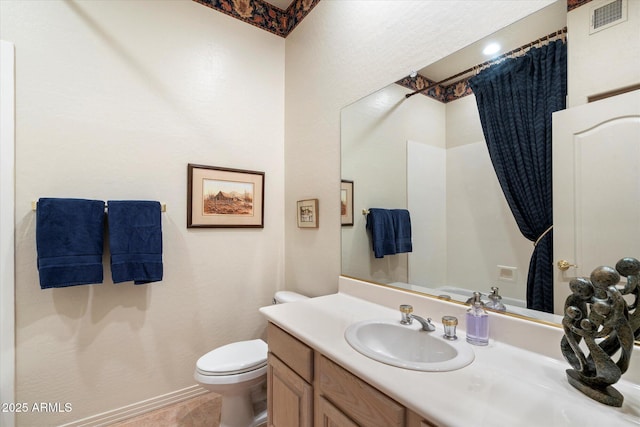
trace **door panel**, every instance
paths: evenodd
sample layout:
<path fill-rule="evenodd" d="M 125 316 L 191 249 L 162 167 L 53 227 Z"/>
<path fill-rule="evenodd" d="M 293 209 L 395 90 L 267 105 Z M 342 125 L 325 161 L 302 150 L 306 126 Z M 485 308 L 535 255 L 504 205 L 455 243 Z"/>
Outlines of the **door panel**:
<path fill-rule="evenodd" d="M 556 269 L 554 276 L 554 312 L 563 315 L 565 298 L 570 294 L 568 283 L 573 277 L 589 276 L 592 270 L 601 265 L 613 266 L 620 258 L 629 256 L 640 258 L 640 90 L 555 113 L 553 117 L 553 200 L 554 222 L 554 254 Z M 556 265 L 559 260 L 567 260 L 571 266 L 563 271 Z"/>

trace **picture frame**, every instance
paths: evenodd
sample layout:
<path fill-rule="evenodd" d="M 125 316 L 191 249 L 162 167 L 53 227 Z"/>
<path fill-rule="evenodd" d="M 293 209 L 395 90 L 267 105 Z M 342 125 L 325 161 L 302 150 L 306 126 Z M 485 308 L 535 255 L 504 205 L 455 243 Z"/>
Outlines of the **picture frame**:
<path fill-rule="evenodd" d="M 308 199 L 306 200 L 301 200 L 297 202 L 297 223 L 299 228 L 319 228 L 319 212 L 318 207 L 319 203 L 318 199 Z"/>
<path fill-rule="evenodd" d="M 353 205 L 354 195 L 354 182 L 350 180 L 341 180 L 341 193 L 340 197 L 341 209 L 341 222 L 342 226 L 354 226 L 354 209 Z"/>
<path fill-rule="evenodd" d="M 264 194 L 265 176 L 264 172 L 228 168 L 193 164 L 188 164 L 187 175 L 187 228 L 264 228 Z"/>

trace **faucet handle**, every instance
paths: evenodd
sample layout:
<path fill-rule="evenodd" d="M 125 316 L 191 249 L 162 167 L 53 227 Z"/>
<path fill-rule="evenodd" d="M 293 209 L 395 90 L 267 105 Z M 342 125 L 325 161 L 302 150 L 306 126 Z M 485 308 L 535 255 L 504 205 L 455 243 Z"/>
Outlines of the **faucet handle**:
<path fill-rule="evenodd" d="M 400 308 L 401 313 L 406 314 L 410 314 L 413 312 L 413 308 L 412 306 L 407 304 L 402 304 L 404 305 L 400 305 L 399 310 Z"/>
<path fill-rule="evenodd" d="M 413 307 L 412 306 L 407 304 L 404 304 L 399 307 L 401 314 L 401 319 L 400 323 L 403 324 L 407 325 L 408 324 L 412 324 L 412 320 L 411 316 L 410 316 L 413 311 Z"/>
<path fill-rule="evenodd" d="M 444 327 L 444 338 L 450 340 L 457 340 L 456 331 L 456 327 L 458 324 L 458 319 L 453 316 L 442 316 L 442 323 Z"/>
<path fill-rule="evenodd" d="M 436 329 L 435 324 L 434 326 L 432 322 L 431 324 L 432 319 L 431 318 L 427 318 L 426 321 L 426 325 L 427 326 L 423 325 L 423 330 L 430 331 L 435 331 Z"/>

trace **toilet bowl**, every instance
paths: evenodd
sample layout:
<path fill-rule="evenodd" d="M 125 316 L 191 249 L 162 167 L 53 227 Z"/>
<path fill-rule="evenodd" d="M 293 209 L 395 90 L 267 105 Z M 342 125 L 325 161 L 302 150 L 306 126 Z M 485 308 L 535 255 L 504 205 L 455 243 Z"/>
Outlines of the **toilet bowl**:
<path fill-rule="evenodd" d="M 257 402 L 255 396 L 261 396 L 258 400 L 267 398 L 262 391 L 266 382 L 268 346 L 261 338 L 247 341 L 234 342 L 215 349 L 207 353 L 198 359 L 193 377 L 202 387 L 222 395 L 221 420 L 220 427 L 256 427 L 266 425 L 267 418 L 266 409 L 255 413 L 254 408 L 267 407 Z M 308 298 L 294 292 L 280 291 L 275 294 L 274 303 L 287 303 Z"/>
<path fill-rule="evenodd" d="M 259 339 L 247 341 L 236 342 L 218 348 L 202 356 L 197 362 L 194 377 L 204 388 L 223 395 L 221 427 L 251 427 L 261 425 L 256 423 L 253 407 L 251 392 L 253 388 L 265 382 L 267 369 L 266 363 L 267 353 L 267 344 Z"/>

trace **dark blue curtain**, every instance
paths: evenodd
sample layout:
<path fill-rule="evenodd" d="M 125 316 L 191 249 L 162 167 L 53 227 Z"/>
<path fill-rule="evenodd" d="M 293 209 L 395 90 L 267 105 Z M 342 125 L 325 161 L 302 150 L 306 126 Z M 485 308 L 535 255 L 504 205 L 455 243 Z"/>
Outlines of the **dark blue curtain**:
<path fill-rule="evenodd" d="M 502 189 L 521 232 L 528 239 L 534 242 L 544 235 L 535 247 L 530 263 L 527 284 L 527 308 L 553 313 L 553 239 L 551 231 L 545 233 L 552 225 L 552 113 L 565 108 L 567 89 L 566 78 L 567 46 L 559 40 L 541 47 L 532 49 L 524 56 L 509 60 L 485 70 L 470 80 L 470 85 L 475 95 L 484 135 L 492 162 Z"/>

